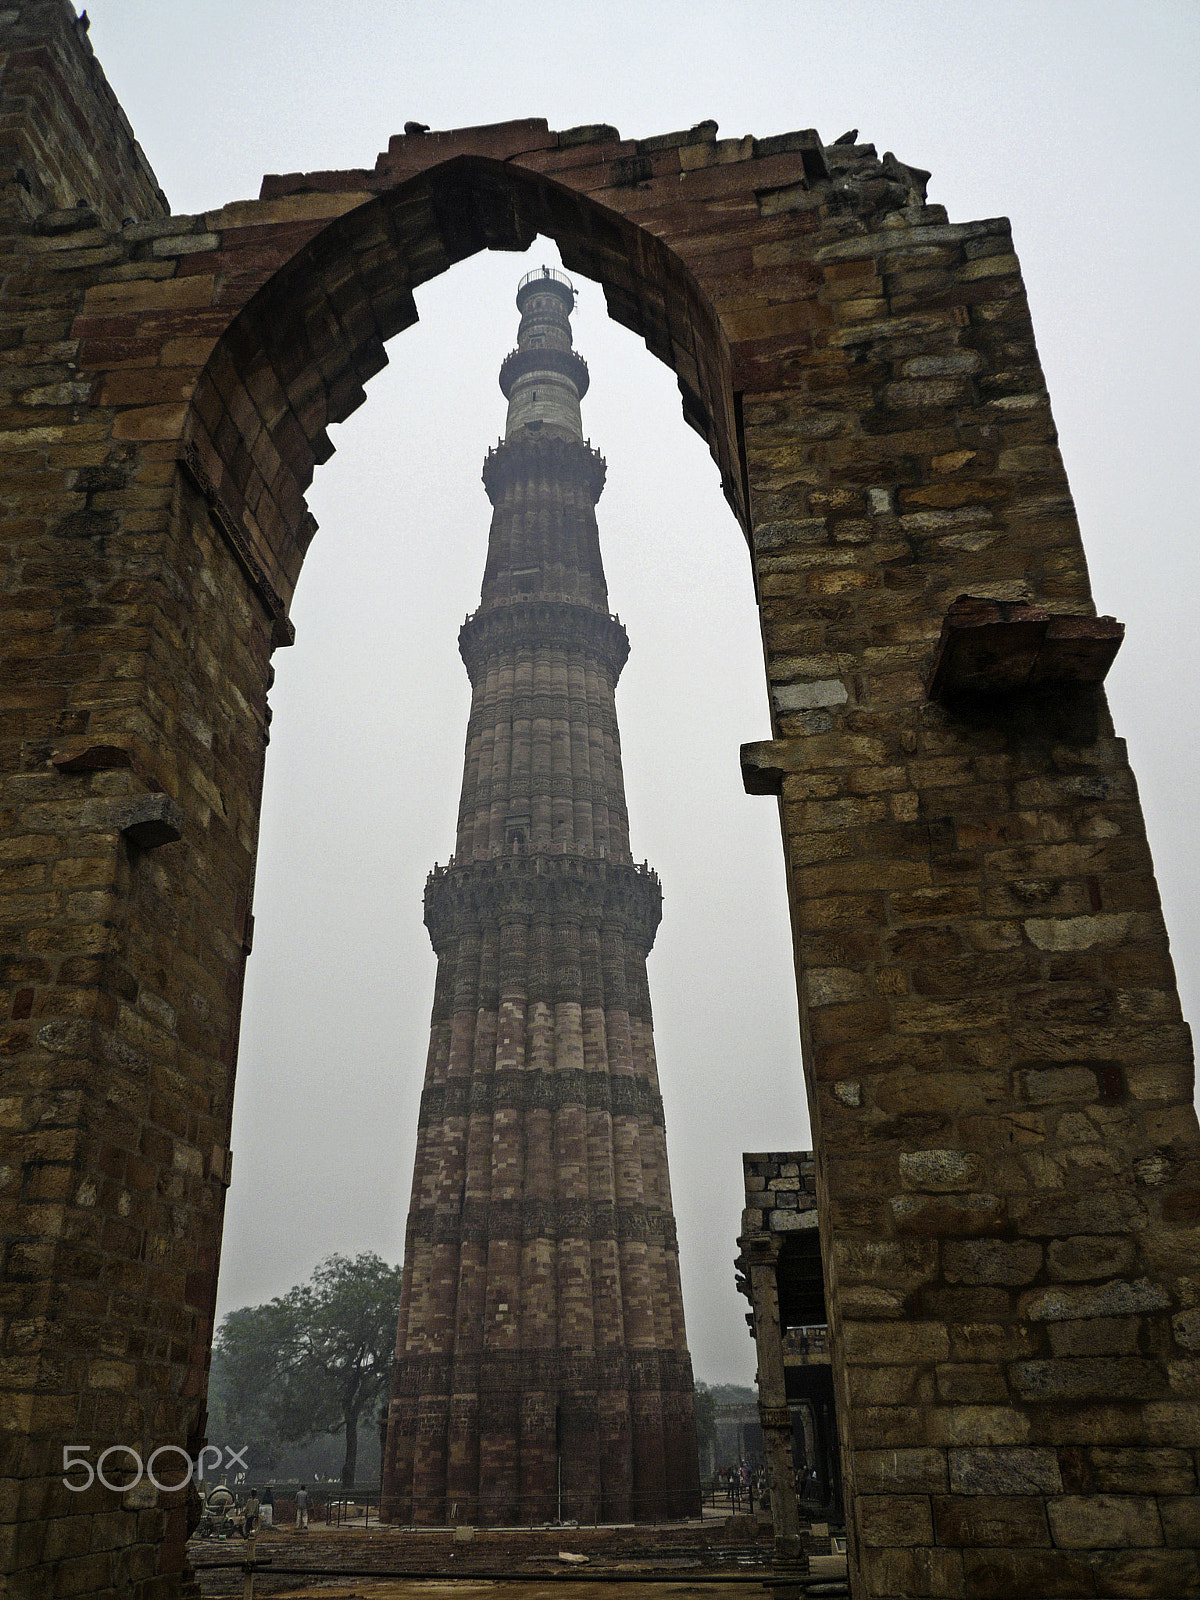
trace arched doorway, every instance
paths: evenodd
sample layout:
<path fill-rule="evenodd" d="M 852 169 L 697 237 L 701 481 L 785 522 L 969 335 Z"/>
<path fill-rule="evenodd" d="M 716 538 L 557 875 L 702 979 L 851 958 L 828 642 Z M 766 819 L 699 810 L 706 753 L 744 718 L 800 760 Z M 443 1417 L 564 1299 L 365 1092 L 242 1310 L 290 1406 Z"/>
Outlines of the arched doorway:
<path fill-rule="evenodd" d="M 425 875 L 450 849 L 469 690 L 455 642 L 463 616 L 477 604 L 487 503 L 478 468 L 504 410 L 494 373 L 510 345 L 513 283 L 553 254 L 541 239 L 523 256 L 482 253 L 417 291 L 422 320 L 388 345 L 389 367 L 370 383 L 369 403 L 334 432 L 338 451 L 317 475 L 308 499 L 319 522 L 292 608 L 297 647 L 277 654 L 256 881 L 254 951 L 248 964 L 232 1142 L 236 1168 L 225 1211 L 217 1314 L 285 1292 L 327 1254 L 368 1249 L 398 1260 L 433 992 L 434 958 L 420 915 Z M 632 641 L 618 700 L 637 857 L 657 863 L 669 904 L 650 959 L 657 1049 L 670 1142 L 684 1294 L 696 1373 L 708 1381 L 752 1381 L 755 1357 L 721 1246 L 743 1202 L 727 1146 L 760 1147 L 807 1128 L 777 816 L 744 793 L 736 758 L 740 741 L 769 735 L 749 557 L 702 441 L 682 422 L 673 375 L 607 316 L 600 290 L 581 278 L 572 325 L 591 374 L 586 431 L 608 463 L 600 529 L 611 594 Z M 375 1445 L 364 1431 L 357 1464 L 362 1483 L 373 1483 Z M 471 353 L 469 366 L 445 358 L 449 338 Z M 679 794 L 688 794 L 687 827 L 679 826 Z"/>

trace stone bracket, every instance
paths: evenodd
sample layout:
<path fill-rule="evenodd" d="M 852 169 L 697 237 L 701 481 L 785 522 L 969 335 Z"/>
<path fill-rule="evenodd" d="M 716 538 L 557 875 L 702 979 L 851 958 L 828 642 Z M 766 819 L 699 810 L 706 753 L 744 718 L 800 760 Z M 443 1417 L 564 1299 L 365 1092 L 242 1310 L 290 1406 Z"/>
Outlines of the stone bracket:
<path fill-rule="evenodd" d="M 144 851 L 180 840 L 184 829 L 185 813 L 178 803 L 160 790 L 154 789 L 149 793 L 116 801 L 104 820 L 111 818 L 112 829 L 122 834 L 131 847 Z M 73 750 L 54 752 L 49 763 L 63 776 L 78 776 L 101 771 L 130 770 L 143 784 L 153 782 L 130 751 L 120 746 L 100 744 Z"/>
<path fill-rule="evenodd" d="M 947 610 L 927 684 L 929 699 L 943 703 L 968 695 L 1000 695 L 1051 685 L 1090 685 L 1102 682 L 1124 638 L 1124 626 L 1113 618 L 1055 614 L 1040 606 L 1002 602 L 962 595 Z"/>
<path fill-rule="evenodd" d="M 745 743 L 740 748 L 740 761 L 743 784 L 747 794 L 780 796 L 783 779 L 786 774 L 803 770 L 804 741 L 795 739 L 778 739 Z"/>
<path fill-rule="evenodd" d="M 55 752 L 50 758 L 51 765 L 62 775 L 77 775 L 100 771 L 131 769 L 139 779 L 146 781 L 146 777 L 131 752 L 123 747 L 109 744 L 98 744 L 77 749 Z"/>
<path fill-rule="evenodd" d="M 133 848 L 143 851 L 154 849 L 181 839 L 184 827 L 184 812 L 178 804 L 165 794 L 152 794 L 119 803 L 115 810 L 117 828 Z"/>

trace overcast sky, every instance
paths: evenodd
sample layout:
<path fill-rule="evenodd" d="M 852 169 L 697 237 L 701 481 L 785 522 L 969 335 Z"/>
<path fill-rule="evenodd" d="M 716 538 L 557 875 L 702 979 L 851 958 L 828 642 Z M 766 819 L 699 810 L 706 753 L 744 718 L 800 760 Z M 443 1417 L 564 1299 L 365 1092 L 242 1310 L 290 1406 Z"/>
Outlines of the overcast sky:
<path fill-rule="evenodd" d="M 256 195 L 263 173 L 368 166 L 409 117 L 443 128 L 542 115 L 554 129 L 603 120 L 638 138 L 716 118 L 722 138 L 816 127 L 828 143 L 848 130 L 932 174 L 929 194 L 957 221 L 1010 216 L 1099 605 L 1129 628 L 1108 686 L 1140 782 L 1188 1018 L 1198 1013 L 1197 671 L 1197 344 L 1200 9 L 1193 0 L 845 4 L 838 0 L 658 0 L 658 4 L 518 5 L 509 0 L 338 0 L 89 0 L 92 43 L 177 214 Z M 528 257 L 480 255 L 417 292 L 421 323 L 398 338 L 309 496 L 320 527 L 295 599 L 296 648 L 278 653 L 252 957 L 249 966 L 219 1310 L 283 1293 L 329 1251 L 401 1254 L 435 964 L 421 920 L 425 872 L 452 849 L 469 694 L 456 629 L 478 600 L 490 511 L 478 473 L 505 420 L 496 371 L 516 337 L 515 285 L 527 266 L 559 261 L 552 243 L 540 240 Z M 737 745 L 770 733 L 747 554 L 702 442 L 683 425 L 673 376 L 606 316 L 600 288 L 580 280 L 575 339 L 592 372 L 583 427 L 608 460 L 608 486 L 598 508 L 612 606 L 627 624 L 632 652 L 618 691 L 634 852 L 661 872 L 665 914 L 650 966 L 690 1342 L 698 1378 L 749 1381 L 755 1364 L 732 1274 L 743 1151 L 808 1143 L 776 805 L 741 793 Z"/>

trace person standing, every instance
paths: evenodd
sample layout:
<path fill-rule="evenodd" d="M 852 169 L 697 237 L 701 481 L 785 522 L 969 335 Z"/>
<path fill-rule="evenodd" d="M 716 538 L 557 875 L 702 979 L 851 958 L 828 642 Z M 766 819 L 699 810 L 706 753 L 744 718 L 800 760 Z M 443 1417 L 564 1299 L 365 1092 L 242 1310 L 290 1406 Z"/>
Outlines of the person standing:
<path fill-rule="evenodd" d="M 265 1528 L 273 1527 L 274 1511 L 274 1502 L 273 1489 L 269 1484 L 264 1490 L 260 1503 L 260 1513 L 261 1525 Z"/>
<path fill-rule="evenodd" d="M 295 1496 L 296 1518 L 296 1529 L 308 1529 L 308 1495 L 306 1485 L 301 1484 Z"/>
<path fill-rule="evenodd" d="M 243 1510 L 243 1536 L 248 1539 L 256 1533 L 259 1523 L 261 1505 L 256 1488 L 252 1488 Z"/>

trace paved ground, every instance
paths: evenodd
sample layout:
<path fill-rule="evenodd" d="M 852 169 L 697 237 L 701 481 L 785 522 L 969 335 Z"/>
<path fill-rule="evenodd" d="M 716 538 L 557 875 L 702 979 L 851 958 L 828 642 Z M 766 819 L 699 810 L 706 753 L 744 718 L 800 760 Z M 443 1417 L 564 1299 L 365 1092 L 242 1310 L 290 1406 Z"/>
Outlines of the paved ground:
<path fill-rule="evenodd" d="M 301 1587 L 271 1589 L 272 1600 L 348 1600 L 682 1600 L 749 1600 L 742 1585 L 728 1585 L 718 1581 L 669 1584 L 628 1582 L 572 1582 L 566 1594 L 560 1580 L 549 1578 L 540 1581 L 505 1582 L 428 1580 L 408 1583 L 385 1580 L 301 1580 Z M 757 1586 L 752 1592 L 754 1600 L 765 1600 Z"/>
<path fill-rule="evenodd" d="M 401 1529 L 372 1525 L 314 1526 L 305 1533 L 283 1527 L 259 1534 L 252 1547 L 241 1540 L 192 1540 L 188 1555 L 205 1600 L 244 1595 L 247 1559 L 255 1559 L 254 1594 L 266 1600 L 464 1600 L 547 1600 L 553 1592 L 554 1600 L 762 1600 L 772 1571 L 773 1543 L 769 1528 L 746 1516 L 709 1517 L 699 1521 L 661 1526 L 515 1529 Z M 811 1596 L 845 1593 L 844 1588 L 823 1586 L 845 1571 L 845 1557 L 830 1555 L 829 1537 L 809 1536 L 805 1541 L 809 1553 Z"/>
<path fill-rule="evenodd" d="M 449 1593 L 461 1600 L 477 1600 L 484 1589 L 491 1600 L 518 1600 L 513 1584 L 520 1590 L 519 1600 L 539 1600 L 544 1589 L 569 1590 L 573 1600 L 596 1600 L 593 1589 L 614 1600 L 614 1589 L 635 1583 L 639 1593 L 625 1595 L 623 1600 L 644 1600 L 642 1591 L 669 1600 L 676 1573 L 686 1588 L 699 1579 L 726 1579 L 719 1594 L 706 1582 L 703 1587 L 712 1600 L 724 1600 L 739 1576 L 763 1575 L 769 1568 L 772 1550 L 770 1535 L 746 1518 L 658 1527 L 509 1530 L 403 1530 L 373 1526 L 314 1527 L 305 1533 L 283 1528 L 261 1533 L 254 1543 L 256 1593 L 267 1596 L 319 1593 L 340 1600 L 349 1595 L 417 1595 L 431 1599 Z M 236 1540 L 192 1540 L 188 1555 L 205 1598 L 241 1593 L 250 1546 Z"/>

